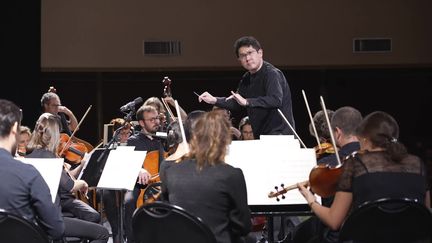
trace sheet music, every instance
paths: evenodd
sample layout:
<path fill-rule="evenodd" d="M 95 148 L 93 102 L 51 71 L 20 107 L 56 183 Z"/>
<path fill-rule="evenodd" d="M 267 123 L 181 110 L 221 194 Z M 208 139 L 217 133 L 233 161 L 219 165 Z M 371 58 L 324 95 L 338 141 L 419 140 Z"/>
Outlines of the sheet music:
<path fill-rule="evenodd" d="M 33 165 L 39 172 L 42 176 L 45 181 L 48 185 L 51 195 L 54 204 L 55 200 L 60 182 L 61 173 L 63 168 L 64 158 L 16 158 L 25 163 Z"/>
<path fill-rule="evenodd" d="M 291 139 L 282 135 L 271 137 L 267 137 L 262 140 L 238 141 L 233 141 L 230 146 L 228 154 L 225 159 L 226 163 L 238 168 L 241 168 L 245 177 L 248 195 L 248 205 L 270 205 L 293 204 L 304 204 L 307 203 L 297 189 L 292 190 L 285 194 L 285 199 L 278 202 L 275 198 L 268 198 L 268 194 L 272 191 L 276 192 L 274 186 L 278 186 L 281 190 L 281 182 L 285 187 L 303 181 L 308 180 L 310 171 L 316 164 L 316 158 L 314 149 L 300 149 L 298 141 L 291 142 L 291 145 L 287 145 Z"/>
<path fill-rule="evenodd" d="M 140 170 L 141 169 L 146 156 L 147 151 L 134 151 L 134 146 L 119 146 L 116 150 L 112 150 L 109 155 L 105 164 L 105 166 L 98 184 L 97 188 L 118 189 L 122 189 L 133 190 Z"/>
<path fill-rule="evenodd" d="M 81 163 L 85 163 L 82 168 L 77 178 L 79 180 L 80 180 L 87 166 L 91 156 L 93 154 L 94 150 L 90 153 L 85 153 L 83 159 L 82 158 Z"/>

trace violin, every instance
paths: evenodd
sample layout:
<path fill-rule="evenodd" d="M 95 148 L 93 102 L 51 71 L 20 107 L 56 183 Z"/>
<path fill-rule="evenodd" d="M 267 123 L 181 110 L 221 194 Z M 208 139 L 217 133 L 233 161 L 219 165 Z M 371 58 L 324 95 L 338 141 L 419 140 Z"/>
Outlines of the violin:
<path fill-rule="evenodd" d="M 325 116 L 331 139 L 332 143 L 331 145 L 333 152 L 336 156 L 337 162 L 337 166 L 333 167 L 327 164 L 323 164 L 315 166 L 310 172 L 308 181 L 300 182 L 300 184 L 308 185 L 311 189 L 311 191 L 324 198 L 332 196 L 335 194 L 337 185 L 340 177 L 343 171 L 343 167 L 339 156 L 334 137 L 331 127 L 324 101 L 321 95 L 320 99 L 323 111 Z M 278 196 L 282 195 L 284 200 L 284 194 L 293 189 L 297 188 L 297 184 L 286 187 L 282 185 L 282 190 L 278 190 L 277 185 L 275 188 L 278 192 L 270 192 L 268 195 L 269 198 L 276 197 L 277 202 L 279 200 Z M 320 150 L 325 151 L 331 148 L 329 145 L 321 146 L 321 143 L 319 146 Z M 307 103 L 306 97 L 305 99 L 306 103 Z"/>
<path fill-rule="evenodd" d="M 78 142 L 73 142 L 70 138 L 68 134 L 62 133 L 60 136 L 60 141 L 59 145 L 57 149 L 59 157 L 62 157 L 68 160 L 70 163 L 75 164 L 79 164 L 84 156 L 88 151 L 88 150 L 85 144 Z"/>
<path fill-rule="evenodd" d="M 267 197 L 271 198 L 276 197 L 276 200 L 279 201 L 279 196 L 282 196 L 282 199 L 285 199 L 284 194 L 291 190 L 298 188 L 297 184 L 303 184 L 309 186 L 312 192 L 324 198 L 333 196 L 336 192 L 336 188 L 340 177 L 343 171 L 343 167 L 341 166 L 332 167 L 327 164 L 322 164 L 314 167 L 310 172 L 309 176 L 309 180 L 298 183 L 286 187 L 285 188 L 283 184 L 281 185 L 282 189 L 279 189 L 276 185 L 275 189 L 278 191 L 274 192 L 270 192 Z"/>
<path fill-rule="evenodd" d="M 324 142 L 326 143 L 321 143 L 319 147 L 318 145 L 314 147 L 316 156 L 318 160 L 328 155 L 336 153 L 335 152 L 335 151 L 332 144 L 330 143 Z"/>
<path fill-rule="evenodd" d="M 68 136 L 70 134 L 71 139 L 75 142 L 78 142 L 85 145 L 87 149 L 87 151 L 91 151 L 95 148 L 91 144 L 86 141 L 75 136 L 75 134 L 79 128 L 83 121 L 85 117 L 86 117 L 92 106 L 90 105 L 89 107 L 79 122 L 77 126 L 71 134 L 71 132 L 68 127 L 65 127 Z M 55 87 L 51 86 L 50 87 L 48 91 L 49 92 L 56 93 L 57 95 L 57 91 Z M 60 115 L 60 114 L 61 113 L 57 114 Z"/>

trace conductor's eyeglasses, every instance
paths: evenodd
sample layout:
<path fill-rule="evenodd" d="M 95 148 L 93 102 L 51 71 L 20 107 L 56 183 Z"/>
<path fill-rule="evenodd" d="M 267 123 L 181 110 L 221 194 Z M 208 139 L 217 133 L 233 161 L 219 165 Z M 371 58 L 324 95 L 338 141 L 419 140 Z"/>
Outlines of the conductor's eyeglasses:
<path fill-rule="evenodd" d="M 258 52 L 254 49 L 249 51 L 248 51 L 245 53 L 239 53 L 239 58 L 240 60 L 244 60 L 249 56 L 250 56 L 255 53 Z"/>

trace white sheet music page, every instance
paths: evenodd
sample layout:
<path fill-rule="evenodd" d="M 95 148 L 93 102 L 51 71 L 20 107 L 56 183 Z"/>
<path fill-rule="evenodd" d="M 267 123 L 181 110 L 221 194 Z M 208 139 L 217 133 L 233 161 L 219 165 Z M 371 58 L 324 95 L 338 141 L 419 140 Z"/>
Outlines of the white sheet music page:
<path fill-rule="evenodd" d="M 82 175 L 86 168 L 91 156 L 93 153 L 93 151 L 89 152 L 91 153 L 85 153 L 83 158 L 81 162 L 81 163 L 85 163 L 84 164 L 77 178 L 77 179 L 81 179 Z"/>
<path fill-rule="evenodd" d="M 316 164 L 316 158 L 314 149 L 304 149 L 299 147 L 299 142 L 283 135 L 278 135 L 273 138 L 267 137 L 263 140 L 239 141 L 233 141 L 229 148 L 229 152 L 225 159 L 227 163 L 237 168 L 241 168 L 244 174 L 246 182 L 248 195 L 248 205 L 269 205 L 292 204 L 304 204 L 307 203 L 297 189 L 292 190 L 285 194 L 285 199 L 277 202 L 276 198 L 269 198 L 268 195 L 271 191 L 276 192 L 275 185 L 281 189 L 281 183 L 285 186 L 308 180 L 310 171 Z"/>
<path fill-rule="evenodd" d="M 115 150 L 111 151 L 108 157 L 103 171 L 97 187 L 99 188 L 118 189 L 122 189 L 133 190 L 134 187 L 137 180 L 137 177 L 145 159 L 147 151 L 134 151 L 134 146 L 120 146 Z"/>
<path fill-rule="evenodd" d="M 33 165 L 39 172 L 42 176 L 49 187 L 53 203 L 55 202 L 55 200 L 60 182 L 61 174 L 63 168 L 64 158 L 16 158 L 25 163 Z"/>

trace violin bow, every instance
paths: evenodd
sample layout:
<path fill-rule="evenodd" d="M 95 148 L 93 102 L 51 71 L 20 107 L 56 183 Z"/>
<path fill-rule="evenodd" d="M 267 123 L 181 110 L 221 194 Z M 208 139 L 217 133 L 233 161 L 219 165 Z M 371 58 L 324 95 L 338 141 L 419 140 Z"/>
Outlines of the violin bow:
<path fill-rule="evenodd" d="M 322 109 L 324 113 L 329 131 L 332 142 L 334 149 L 338 164 L 339 167 L 341 164 L 340 155 L 339 157 L 338 150 L 335 140 L 332 127 L 331 126 L 327 111 L 327 109 L 324 100 L 322 96 L 320 96 L 320 98 Z"/>
<path fill-rule="evenodd" d="M 283 118 L 293 132 L 300 142 L 304 148 L 308 148 L 306 146 L 301 139 L 294 129 L 285 116 L 280 109 L 277 109 L 282 118 Z"/>
<path fill-rule="evenodd" d="M 178 104 L 177 100 L 173 101 L 175 102 L 176 111 L 179 116 L 178 118 L 179 118 L 178 120 L 182 137 L 182 143 L 184 143 L 188 151 L 189 151 L 189 146 L 187 142 L 184 128 L 183 123 L 181 116 L 179 104 Z"/>
<path fill-rule="evenodd" d="M 308 113 L 311 123 L 315 137 L 317 141 L 317 144 L 320 150 L 322 149 L 321 144 L 319 140 L 319 138 L 313 118 L 311 112 L 308 101 L 304 90 L 302 90 L 302 92 L 305 103 Z"/>
<path fill-rule="evenodd" d="M 72 133 L 68 140 L 66 144 L 70 144 L 69 143 L 74 136 L 77 131 L 82 123 L 84 119 L 87 115 L 92 107 L 92 105 L 90 105 L 85 113 L 81 119 L 77 126 Z M 60 154 L 64 154 L 63 153 L 66 147 L 65 145 L 60 153 Z"/>

